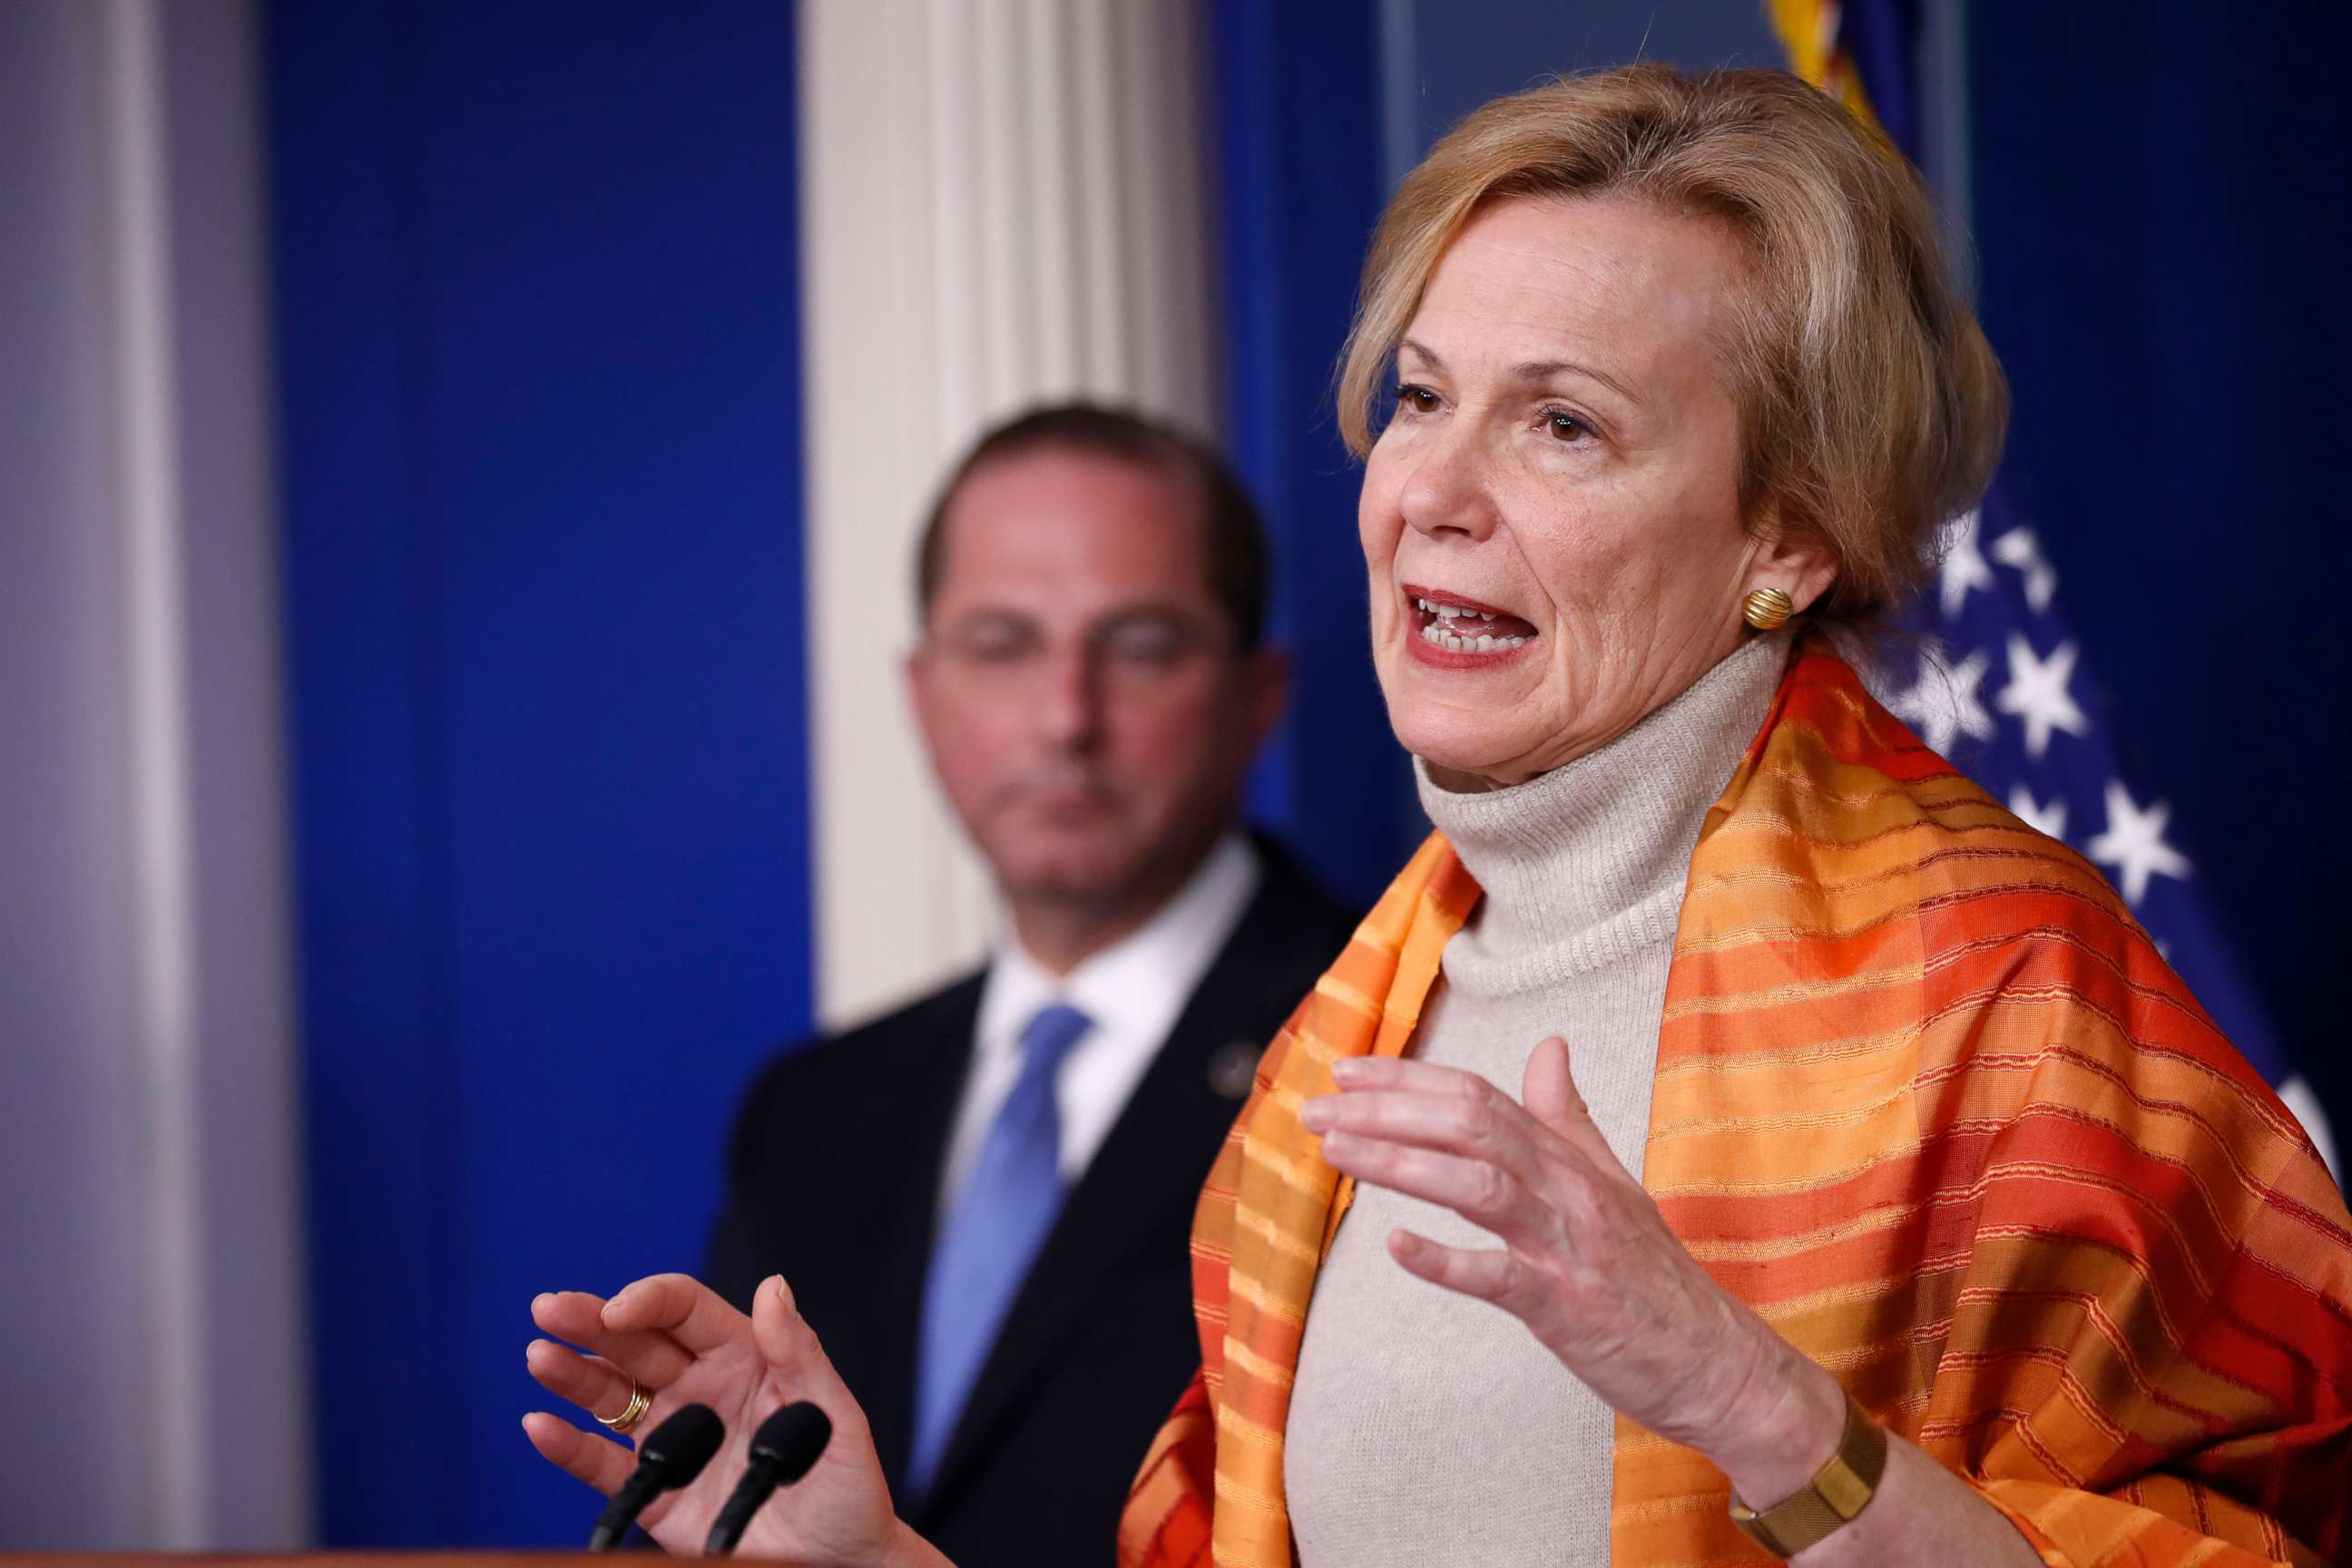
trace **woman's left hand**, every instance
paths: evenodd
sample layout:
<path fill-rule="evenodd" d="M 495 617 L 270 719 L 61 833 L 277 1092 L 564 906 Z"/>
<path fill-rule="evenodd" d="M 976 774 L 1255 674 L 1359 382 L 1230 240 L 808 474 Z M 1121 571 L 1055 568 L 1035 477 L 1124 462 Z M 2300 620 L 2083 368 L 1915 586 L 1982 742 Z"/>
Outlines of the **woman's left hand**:
<path fill-rule="evenodd" d="M 1387 1238 L 1391 1255 L 1413 1275 L 1508 1310 L 1605 1402 L 1653 1432 L 1708 1454 L 1747 1495 L 1771 1500 L 1801 1487 L 1836 1448 L 1845 1405 L 1837 1383 L 1714 1281 L 1669 1229 L 1654 1204 L 1610 1150 L 1573 1084 L 1567 1045 L 1555 1036 L 1538 1045 L 1526 1071 L 1522 1104 L 1471 1072 L 1412 1060 L 1364 1058 L 1333 1064 L 1340 1092 L 1307 1101 L 1303 1124 L 1322 1135 L 1328 1163 L 1355 1178 L 1452 1209 L 1501 1240 L 1501 1249 L 1457 1249 L 1399 1228 Z"/>

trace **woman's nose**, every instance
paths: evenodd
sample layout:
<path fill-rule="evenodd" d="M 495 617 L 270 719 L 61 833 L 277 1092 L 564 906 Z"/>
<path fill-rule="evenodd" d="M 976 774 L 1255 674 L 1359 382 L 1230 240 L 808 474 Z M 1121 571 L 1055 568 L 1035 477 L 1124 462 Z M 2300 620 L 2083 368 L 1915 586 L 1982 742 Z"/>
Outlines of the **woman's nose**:
<path fill-rule="evenodd" d="M 1486 450 L 1475 424 L 1462 419 L 1433 434 L 1399 493 L 1399 505 L 1406 524 L 1427 536 L 1454 531 L 1481 541 L 1494 531 L 1497 516 L 1492 492 L 1492 455 Z"/>

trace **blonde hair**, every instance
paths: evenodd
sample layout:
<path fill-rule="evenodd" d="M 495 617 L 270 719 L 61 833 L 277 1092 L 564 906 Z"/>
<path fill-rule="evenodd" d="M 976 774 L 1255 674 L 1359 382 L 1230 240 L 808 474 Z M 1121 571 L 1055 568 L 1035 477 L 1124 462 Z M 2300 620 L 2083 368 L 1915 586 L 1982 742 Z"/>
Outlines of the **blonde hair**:
<path fill-rule="evenodd" d="M 1734 69 L 1686 76 L 1655 62 L 1551 82 L 1486 104 L 1455 127 L 1403 181 L 1383 215 L 1367 259 L 1358 308 L 1339 374 L 1341 432 L 1359 458 L 1369 452 L 1383 376 L 1443 253 L 1482 204 L 1509 199 L 1632 195 L 1729 225 L 1748 254 L 1749 281 L 1725 350 L 1727 384 L 1740 410 L 1739 504 L 1751 521 L 1773 505 L 1783 528 L 1814 530 L 1838 554 L 1838 579 L 1813 609 L 1832 618 L 1862 618 L 1895 605 L 1932 573 L 1940 527 L 1979 499 L 1998 459 L 2007 416 L 2007 389 L 1995 357 L 1947 270 L 1937 216 L 1916 174 L 1885 142 L 1823 94 L 1780 70 Z"/>

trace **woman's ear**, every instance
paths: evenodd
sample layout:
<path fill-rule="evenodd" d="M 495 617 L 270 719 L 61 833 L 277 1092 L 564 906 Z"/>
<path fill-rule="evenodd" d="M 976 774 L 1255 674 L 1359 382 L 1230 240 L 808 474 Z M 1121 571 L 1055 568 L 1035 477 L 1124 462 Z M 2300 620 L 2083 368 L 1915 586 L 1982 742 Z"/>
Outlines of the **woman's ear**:
<path fill-rule="evenodd" d="M 1759 544 L 1738 589 L 1741 597 L 1762 588 L 1778 588 L 1788 594 L 1801 614 L 1828 591 L 1839 573 L 1839 561 L 1834 546 L 1820 531 L 1785 521 L 1776 501 L 1751 525 Z"/>

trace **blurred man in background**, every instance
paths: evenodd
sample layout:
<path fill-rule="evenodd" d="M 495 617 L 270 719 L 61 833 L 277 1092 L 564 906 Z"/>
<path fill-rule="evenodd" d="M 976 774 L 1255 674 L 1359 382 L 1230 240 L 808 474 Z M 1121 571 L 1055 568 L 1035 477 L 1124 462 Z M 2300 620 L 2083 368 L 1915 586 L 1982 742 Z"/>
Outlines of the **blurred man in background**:
<path fill-rule="evenodd" d="M 1349 936 L 1355 921 L 1273 843 L 1241 827 L 1244 776 L 1285 702 L 1286 664 L 1261 641 L 1268 567 L 1256 511 L 1220 459 L 1180 433 L 1128 415 L 1077 405 L 1034 411 L 986 435 L 951 476 L 923 534 L 919 574 L 923 639 L 906 665 L 908 692 L 941 788 L 992 872 L 1005 923 L 987 967 L 879 1019 L 786 1053 L 756 1082 L 740 1119 L 709 1282 L 743 1307 L 762 1278 L 781 1271 L 866 1412 L 903 1517 L 964 1567 L 1100 1563 L 1140 1455 L 1199 1359 L 1190 1304 L 1188 1232 L 1199 1184 L 1244 1095 L 1259 1051 Z"/>

